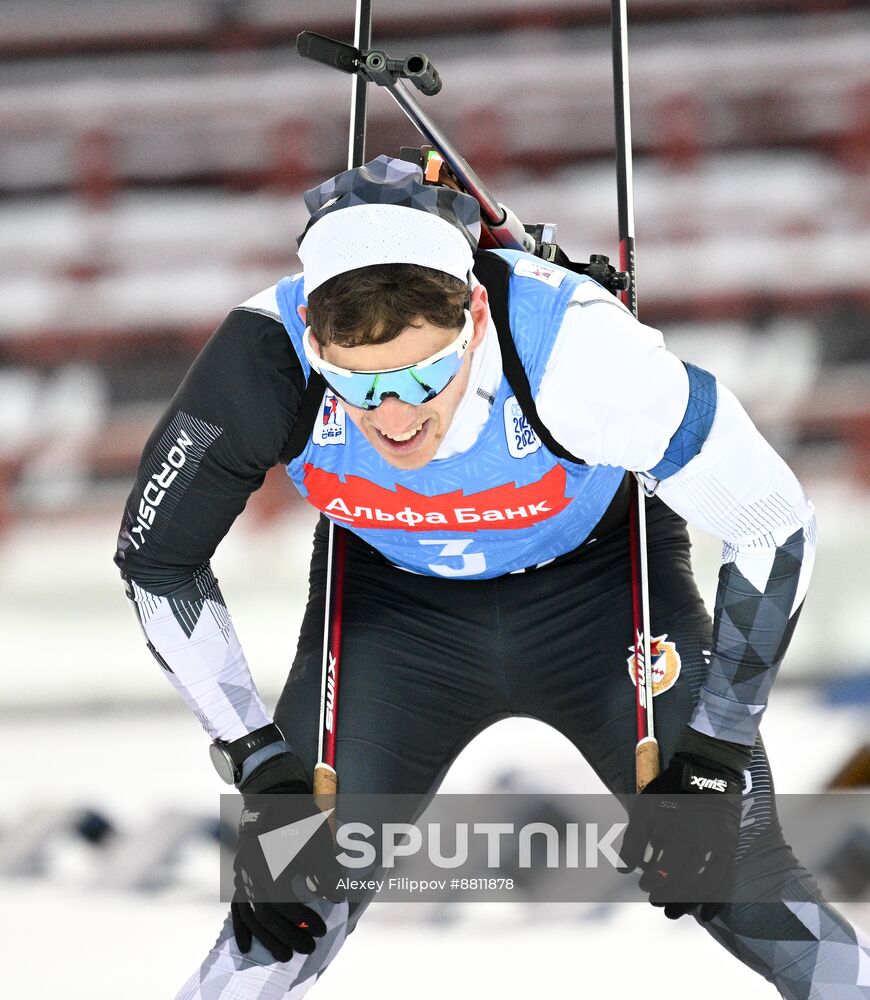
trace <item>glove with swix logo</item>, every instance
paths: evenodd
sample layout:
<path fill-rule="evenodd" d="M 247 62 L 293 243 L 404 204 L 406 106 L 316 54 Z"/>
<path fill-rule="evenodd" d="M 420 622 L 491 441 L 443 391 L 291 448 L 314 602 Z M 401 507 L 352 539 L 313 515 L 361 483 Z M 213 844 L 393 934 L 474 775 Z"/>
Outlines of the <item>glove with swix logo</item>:
<path fill-rule="evenodd" d="M 629 821 L 619 853 L 624 865 L 622 873 L 642 869 L 639 888 L 648 895 L 652 905 L 664 908 L 666 915 L 672 920 L 696 910 L 700 921 L 708 921 L 716 915 L 732 889 L 741 816 L 742 766 L 748 765 L 751 749 L 697 735 L 706 743 L 703 756 L 682 749 L 685 739 L 664 770 L 632 800 L 629 810 Z"/>

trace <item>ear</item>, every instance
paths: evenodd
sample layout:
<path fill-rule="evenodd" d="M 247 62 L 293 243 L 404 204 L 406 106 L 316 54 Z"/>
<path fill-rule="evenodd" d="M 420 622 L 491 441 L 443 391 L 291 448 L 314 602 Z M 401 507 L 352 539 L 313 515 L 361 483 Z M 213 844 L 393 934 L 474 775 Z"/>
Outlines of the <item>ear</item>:
<path fill-rule="evenodd" d="M 488 304 L 488 296 L 486 288 L 481 284 L 472 290 L 469 308 L 474 322 L 474 334 L 467 350 L 473 351 L 482 343 L 490 321 L 490 314 Z"/>
<path fill-rule="evenodd" d="M 297 313 L 304 325 L 306 323 L 306 332 L 302 335 L 308 338 L 309 344 L 312 348 L 315 356 L 322 357 L 322 351 L 319 343 L 315 335 L 307 327 L 307 307 L 303 305 L 297 306 Z"/>

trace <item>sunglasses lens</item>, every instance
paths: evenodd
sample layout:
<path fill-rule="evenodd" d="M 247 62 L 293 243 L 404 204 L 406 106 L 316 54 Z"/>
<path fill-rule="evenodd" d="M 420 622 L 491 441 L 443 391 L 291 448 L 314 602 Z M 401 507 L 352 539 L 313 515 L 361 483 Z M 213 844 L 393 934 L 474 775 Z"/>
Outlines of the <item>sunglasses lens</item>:
<path fill-rule="evenodd" d="M 453 353 L 423 368 L 414 366 L 396 371 L 375 373 L 350 373 L 343 375 L 328 371 L 323 373 L 327 382 L 337 395 L 352 406 L 365 409 L 375 409 L 384 399 L 393 397 L 412 405 L 418 405 L 435 397 L 447 387 L 461 368 L 462 360 L 457 353 Z"/>

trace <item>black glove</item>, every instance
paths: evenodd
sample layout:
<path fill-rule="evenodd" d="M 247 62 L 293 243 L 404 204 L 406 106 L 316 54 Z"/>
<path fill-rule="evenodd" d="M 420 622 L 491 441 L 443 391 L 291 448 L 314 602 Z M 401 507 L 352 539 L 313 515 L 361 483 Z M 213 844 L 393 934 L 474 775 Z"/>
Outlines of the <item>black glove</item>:
<path fill-rule="evenodd" d="M 641 867 L 640 889 L 648 894 L 653 906 L 664 907 L 667 918 L 675 919 L 698 908 L 699 919 L 706 922 L 716 915 L 733 884 L 735 863 L 741 816 L 742 766 L 747 766 L 752 749 L 692 733 L 683 740 L 667 767 L 631 802 L 629 820 L 619 854 L 625 867 L 619 870 L 626 873 Z M 703 756 L 686 750 L 686 744 L 704 752 Z"/>
<path fill-rule="evenodd" d="M 279 962 L 288 962 L 295 951 L 309 955 L 315 948 L 316 939 L 326 934 L 326 926 L 320 915 L 306 903 L 318 898 L 340 902 L 345 896 L 337 886 L 340 874 L 329 824 L 324 821 L 285 867 L 283 857 L 292 854 L 290 837 L 271 845 L 270 856 L 276 869 L 274 878 L 260 839 L 262 835 L 319 815 L 301 764 L 293 754 L 283 754 L 267 760 L 240 786 L 244 799 L 235 864 L 235 891 L 231 909 L 234 935 L 240 951 L 245 954 L 250 950 L 253 938 L 257 938 Z"/>

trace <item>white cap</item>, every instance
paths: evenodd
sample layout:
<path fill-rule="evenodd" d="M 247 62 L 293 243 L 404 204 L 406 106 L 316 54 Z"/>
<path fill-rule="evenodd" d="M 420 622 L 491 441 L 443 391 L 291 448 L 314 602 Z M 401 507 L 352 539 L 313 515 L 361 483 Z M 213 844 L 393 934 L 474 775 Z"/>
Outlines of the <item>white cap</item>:
<path fill-rule="evenodd" d="M 377 203 L 351 206 L 326 214 L 310 227 L 299 245 L 298 254 L 304 265 L 304 289 L 306 296 L 330 278 L 354 269 L 378 264 L 409 263 L 424 266 L 453 275 L 466 282 L 473 265 L 473 253 L 467 238 L 458 228 L 438 215 L 403 205 Z"/>

